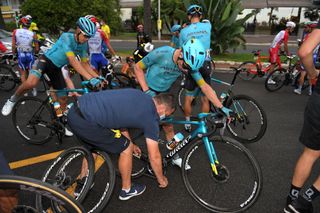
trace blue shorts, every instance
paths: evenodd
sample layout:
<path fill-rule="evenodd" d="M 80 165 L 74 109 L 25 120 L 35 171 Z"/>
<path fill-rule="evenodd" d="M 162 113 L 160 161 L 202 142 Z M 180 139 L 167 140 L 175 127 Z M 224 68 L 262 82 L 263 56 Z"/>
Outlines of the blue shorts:
<path fill-rule="evenodd" d="M 109 62 L 108 61 L 106 57 L 105 58 L 104 54 L 100 53 L 94 53 L 90 54 L 90 63 L 92 67 L 96 70 L 100 70 L 100 68 L 107 66 Z"/>
<path fill-rule="evenodd" d="M 19 68 L 21 68 L 23 70 L 31 70 L 32 66 L 34 62 L 34 57 L 32 52 L 18 52 L 18 64 Z"/>

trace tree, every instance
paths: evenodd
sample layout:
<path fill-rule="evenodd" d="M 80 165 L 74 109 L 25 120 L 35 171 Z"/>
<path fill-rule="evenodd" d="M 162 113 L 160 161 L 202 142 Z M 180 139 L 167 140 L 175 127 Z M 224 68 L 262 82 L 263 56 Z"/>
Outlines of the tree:
<path fill-rule="evenodd" d="M 46 31 L 53 34 L 58 34 L 62 31 L 66 31 L 70 29 L 75 27 L 75 23 L 80 16 L 84 16 L 88 14 L 92 14 L 100 18 L 107 19 L 107 22 L 111 29 L 111 33 L 117 33 L 119 30 L 119 26 L 121 26 L 120 12 L 120 8 L 118 0 L 54 0 L 56 1 L 48 0 L 28 0 L 23 3 L 21 7 L 22 14 L 31 14 L 34 20 L 39 26 L 41 31 Z"/>
<path fill-rule="evenodd" d="M 150 16 L 151 18 L 151 0 L 144 0 L 144 29 L 146 33 L 150 34 L 152 31 L 151 20 Z"/>

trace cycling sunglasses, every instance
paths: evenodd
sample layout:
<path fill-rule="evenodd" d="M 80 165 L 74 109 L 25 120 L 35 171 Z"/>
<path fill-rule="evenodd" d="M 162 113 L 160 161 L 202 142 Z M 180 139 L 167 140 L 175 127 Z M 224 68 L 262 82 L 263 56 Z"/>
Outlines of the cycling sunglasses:
<path fill-rule="evenodd" d="M 178 60 L 182 60 L 183 61 L 182 66 L 182 68 L 188 70 L 192 70 L 190 66 L 186 63 L 182 57 L 178 57 Z"/>
<path fill-rule="evenodd" d="M 188 13 L 188 14 L 192 15 L 198 13 L 196 14 L 200 14 L 201 16 L 202 12 L 202 8 L 200 7 L 195 7 L 191 9 L 193 10 Z"/>

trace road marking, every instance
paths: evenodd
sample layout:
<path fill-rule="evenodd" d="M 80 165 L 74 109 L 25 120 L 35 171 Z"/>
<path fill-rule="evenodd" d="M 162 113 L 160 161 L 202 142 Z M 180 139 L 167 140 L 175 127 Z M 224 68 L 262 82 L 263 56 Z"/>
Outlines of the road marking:
<path fill-rule="evenodd" d="M 9 167 L 12 169 L 15 169 L 23 167 L 28 166 L 39 163 L 54 159 L 61 153 L 65 150 L 60 150 L 62 151 L 59 151 L 43 155 L 30 158 L 22 160 L 9 163 Z"/>

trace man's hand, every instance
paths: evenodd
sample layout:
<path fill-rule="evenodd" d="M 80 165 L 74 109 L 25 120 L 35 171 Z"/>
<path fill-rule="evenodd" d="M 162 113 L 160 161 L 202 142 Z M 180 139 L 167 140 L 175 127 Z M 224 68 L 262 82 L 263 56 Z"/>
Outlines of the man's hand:
<path fill-rule="evenodd" d="M 91 78 L 89 81 L 89 82 L 91 85 L 92 86 L 96 88 L 99 87 L 99 86 L 101 82 L 101 80 L 96 78 Z"/>
<path fill-rule="evenodd" d="M 230 115 L 233 111 L 231 109 L 224 107 L 223 107 L 220 109 L 222 113 L 228 117 L 230 117 Z"/>
<path fill-rule="evenodd" d="M 160 179 L 162 180 L 158 180 L 159 186 L 161 188 L 166 188 L 168 185 L 168 180 L 166 176 L 164 176 Z"/>

